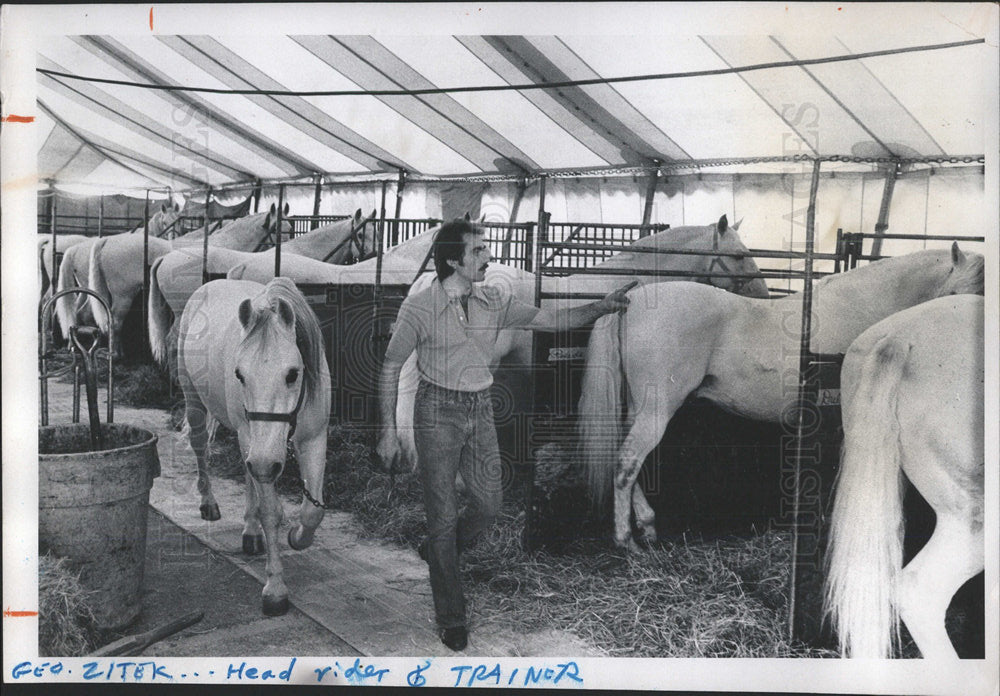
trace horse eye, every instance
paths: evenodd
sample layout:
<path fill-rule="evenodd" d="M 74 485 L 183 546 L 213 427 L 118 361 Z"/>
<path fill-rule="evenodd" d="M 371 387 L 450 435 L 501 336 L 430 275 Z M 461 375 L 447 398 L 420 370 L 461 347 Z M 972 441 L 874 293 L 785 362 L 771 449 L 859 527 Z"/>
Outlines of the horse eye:
<path fill-rule="evenodd" d="M 244 378 L 239 369 L 235 369 L 235 376 L 236 378 L 241 384 L 244 383 Z"/>
<path fill-rule="evenodd" d="M 298 379 L 299 370 L 294 368 L 290 370 L 286 376 L 286 384 L 291 385 Z"/>

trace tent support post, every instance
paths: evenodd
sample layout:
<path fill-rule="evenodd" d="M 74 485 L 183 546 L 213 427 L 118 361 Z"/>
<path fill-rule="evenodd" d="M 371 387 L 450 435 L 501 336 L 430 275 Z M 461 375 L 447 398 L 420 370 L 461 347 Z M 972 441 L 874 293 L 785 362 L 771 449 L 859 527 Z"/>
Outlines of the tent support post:
<path fill-rule="evenodd" d="M 252 194 L 253 198 L 253 211 L 255 214 L 259 212 L 259 205 L 262 194 L 262 182 L 259 178 L 255 180 Z M 207 214 L 207 204 L 206 206 L 206 216 Z"/>
<path fill-rule="evenodd" d="M 211 186 L 209 186 L 206 191 L 205 206 L 203 220 L 204 220 L 203 251 L 202 276 L 202 284 L 206 284 L 209 280 L 208 275 L 207 261 L 208 251 L 209 223 L 209 211 L 211 196 Z"/>
<path fill-rule="evenodd" d="M 393 247 L 399 243 L 398 236 L 398 232 L 399 220 L 401 212 L 402 199 L 402 195 L 406 182 L 406 175 L 405 170 L 400 169 L 398 175 L 398 180 L 396 190 L 396 197 L 395 212 L 393 220 L 393 226 L 391 238 L 391 243 Z"/>
<path fill-rule="evenodd" d="M 142 303 L 142 323 L 143 335 L 148 335 L 148 303 L 150 283 L 149 242 L 149 189 L 147 189 L 145 197 L 144 212 L 143 251 L 143 278 L 141 299 Z M 113 328 L 111 322 L 111 316 L 108 317 L 109 349 L 111 346 Z M 119 341 L 122 337 L 117 337 Z"/>
<path fill-rule="evenodd" d="M 104 194 L 102 193 L 99 200 L 98 221 L 98 238 L 103 237 L 103 229 L 104 207 Z"/>
<path fill-rule="evenodd" d="M 638 236 L 641 238 L 649 235 L 648 227 L 650 223 L 655 192 L 660 172 L 659 167 L 660 162 L 656 161 L 656 167 L 651 174 L 647 187 L 645 196 L 642 223 L 642 228 Z"/>
<path fill-rule="evenodd" d="M 275 257 L 274 276 L 277 277 L 280 275 L 281 265 L 281 243 L 284 199 L 285 195 L 285 184 L 279 185 L 279 196 L 276 216 L 275 249 Z"/>
<path fill-rule="evenodd" d="M 888 228 L 888 224 L 889 210 L 896 180 L 899 173 L 900 167 L 898 163 L 894 163 L 886 167 L 886 175 L 880 207 L 879 215 L 874 230 L 876 235 L 884 234 Z M 881 237 L 875 237 L 872 242 L 871 254 L 876 257 L 881 255 L 883 240 Z"/>
<path fill-rule="evenodd" d="M 314 191 L 313 214 L 313 219 L 311 223 L 310 230 L 314 230 L 319 226 L 317 218 L 319 214 L 321 199 L 321 194 L 323 179 L 323 174 L 317 174 Z"/>
<path fill-rule="evenodd" d="M 48 180 L 49 194 L 48 208 L 49 210 L 49 220 L 52 249 L 52 264 L 50 276 L 50 282 L 51 292 L 54 296 L 56 290 L 57 275 L 56 277 L 57 267 L 56 261 L 58 248 L 57 243 L 57 238 L 56 215 L 57 211 L 56 192 L 54 188 L 53 180 Z"/>
<path fill-rule="evenodd" d="M 526 178 L 521 178 L 517 183 L 515 194 L 509 218 L 509 224 L 513 225 L 517 218 L 520 204 L 523 198 L 527 183 Z M 506 233 L 501 250 L 501 262 L 507 264 L 510 259 L 510 245 L 513 234 L 513 228 L 509 227 Z"/>
<path fill-rule="evenodd" d="M 542 272 L 544 253 L 544 245 L 548 240 L 547 222 L 550 216 L 545 210 L 546 174 L 539 176 L 539 203 L 537 228 L 532 247 L 526 250 L 526 271 L 535 273 L 534 299 L 536 308 L 541 306 Z M 535 461 L 531 460 L 530 446 L 525 445 L 523 453 L 529 461 L 528 481 L 523 540 L 523 547 L 530 552 L 535 548 L 534 528 L 535 518 Z M 538 341 L 536 333 L 532 331 L 532 355 L 538 360 Z M 526 435 L 521 442 L 529 442 L 531 438 Z M 527 422 L 527 427 L 533 428 L 535 423 Z M 533 394 L 533 401 L 537 400 L 537 394 Z M 533 409 L 533 413 L 539 413 L 538 409 Z M 535 257 L 532 263 L 531 254 Z"/>
<path fill-rule="evenodd" d="M 788 632 L 790 639 L 799 638 L 800 608 L 797 602 L 797 586 L 799 571 L 799 556 L 803 542 L 803 535 L 802 493 L 803 463 L 815 460 L 814 456 L 806 454 L 803 441 L 806 424 L 806 411 L 810 397 L 810 387 L 807 373 L 810 364 L 813 276 L 816 198 L 819 184 L 821 161 L 815 159 L 813 166 L 806 222 L 806 233 L 804 259 L 803 300 L 801 314 L 801 329 L 799 349 L 799 362 L 795 430 L 795 444 L 793 458 L 793 504 L 791 566 L 789 594 Z M 808 531 L 817 531 L 815 522 Z M 812 539 L 817 548 L 820 540 Z"/>

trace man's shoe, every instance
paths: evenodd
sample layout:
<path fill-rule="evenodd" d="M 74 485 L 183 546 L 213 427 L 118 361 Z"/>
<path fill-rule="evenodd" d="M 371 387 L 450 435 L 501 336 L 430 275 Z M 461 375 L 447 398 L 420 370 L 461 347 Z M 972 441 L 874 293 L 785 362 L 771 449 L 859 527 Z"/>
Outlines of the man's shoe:
<path fill-rule="evenodd" d="M 443 643 L 450 649 L 454 651 L 462 651 L 467 647 L 468 639 L 467 629 L 463 626 L 452 627 L 440 629 L 440 637 Z"/>

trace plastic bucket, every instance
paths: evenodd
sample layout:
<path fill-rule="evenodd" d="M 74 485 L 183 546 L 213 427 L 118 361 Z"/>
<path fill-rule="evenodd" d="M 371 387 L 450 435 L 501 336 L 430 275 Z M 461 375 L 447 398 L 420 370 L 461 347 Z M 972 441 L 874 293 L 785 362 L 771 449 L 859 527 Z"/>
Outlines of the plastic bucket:
<path fill-rule="evenodd" d="M 146 430 L 119 424 L 101 425 L 106 449 L 90 452 L 90 426 L 85 424 L 39 427 L 39 545 L 41 553 L 49 552 L 69 559 L 81 572 L 81 584 L 93 594 L 90 600 L 99 628 L 111 630 L 123 628 L 135 620 L 140 612 L 145 551 L 149 493 L 154 478 L 160 474 L 156 435 Z"/>

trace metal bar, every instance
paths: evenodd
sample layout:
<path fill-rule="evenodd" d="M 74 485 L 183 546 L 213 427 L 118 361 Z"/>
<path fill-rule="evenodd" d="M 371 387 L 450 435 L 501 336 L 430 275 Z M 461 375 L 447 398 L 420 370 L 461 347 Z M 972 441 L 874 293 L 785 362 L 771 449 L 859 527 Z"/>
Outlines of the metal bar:
<path fill-rule="evenodd" d="M 313 216 L 313 220 L 311 224 L 310 230 L 316 229 L 319 225 L 318 221 L 321 199 L 321 194 L 323 178 L 322 174 L 317 175 L 314 193 Z"/>
<path fill-rule="evenodd" d="M 276 277 L 280 276 L 281 264 L 281 246 L 282 228 L 283 212 L 285 189 L 285 184 L 279 185 L 279 196 L 276 216 L 274 275 Z"/>
<path fill-rule="evenodd" d="M 98 222 L 98 238 L 103 237 L 103 230 L 104 208 L 104 197 L 103 192 L 99 199 Z"/>
<path fill-rule="evenodd" d="M 208 249 L 208 238 L 210 234 L 209 223 L 209 217 L 208 213 L 211 197 L 212 187 L 207 187 L 206 192 L 205 207 L 203 219 L 203 249 L 202 272 L 202 284 L 209 282 L 209 277 L 207 265 Z"/>
<path fill-rule="evenodd" d="M 252 191 L 253 201 L 253 211 L 255 214 L 259 212 L 259 205 L 262 194 L 262 180 L 258 178 L 255 180 Z M 212 190 L 210 186 L 207 191 L 207 195 Z M 207 204 L 206 202 L 206 217 L 207 215 Z"/>
<path fill-rule="evenodd" d="M 149 243 L 149 189 L 147 189 L 145 197 L 143 231 L 143 279 L 141 299 L 142 303 L 142 328 L 144 336 L 148 335 L 149 320 L 148 313 L 148 302 L 150 286 Z M 108 333 L 109 351 L 113 352 L 112 347 L 114 330 L 109 307 L 108 324 Z"/>
<path fill-rule="evenodd" d="M 931 241 L 966 241 L 972 243 L 980 243 L 985 242 L 985 237 L 981 236 L 930 235 L 886 233 L 859 233 L 863 238 L 878 239 L 922 240 Z"/>
<path fill-rule="evenodd" d="M 53 295 L 56 291 L 56 285 L 57 277 L 56 273 L 57 259 L 57 241 L 56 218 L 57 207 L 56 198 L 56 193 L 51 181 L 49 182 L 50 190 L 49 208 L 51 241 L 52 247 L 52 263 L 50 278 L 50 284 Z"/>
<path fill-rule="evenodd" d="M 401 169 L 399 171 L 396 192 L 396 200 L 392 236 L 392 246 L 396 246 L 399 242 L 398 237 L 398 222 L 401 214 L 402 194 L 406 181 L 406 171 Z"/>
<path fill-rule="evenodd" d="M 650 224 L 651 215 L 656 188 L 660 172 L 658 167 L 660 163 L 656 161 L 657 168 L 651 173 L 645 196 L 642 224 L 645 227 Z M 648 232 L 644 234 L 640 230 L 640 237 L 647 236 Z"/>
<path fill-rule="evenodd" d="M 507 263 L 510 257 L 510 247 L 511 239 L 515 229 L 514 225 L 519 211 L 519 207 L 523 197 L 526 187 L 526 179 L 522 178 L 518 182 L 516 187 L 514 199 L 509 217 L 509 226 L 502 244 L 501 251 L 501 263 Z"/>
<path fill-rule="evenodd" d="M 630 253 L 655 254 L 667 254 L 709 256 L 723 256 L 737 258 L 767 258 L 790 259 L 804 259 L 806 254 L 799 252 L 756 249 L 749 249 L 745 252 L 731 251 L 722 252 L 709 250 L 638 248 L 633 248 L 626 245 L 605 245 L 585 243 L 555 242 L 545 242 L 540 245 L 548 249 L 565 247 L 570 249 L 608 251 L 619 252 L 627 248 Z M 812 258 L 816 259 L 836 261 L 836 255 L 832 253 L 814 253 Z"/>
<path fill-rule="evenodd" d="M 793 521 L 788 623 L 788 633 L 791 640 L 797 637 L 796 624 L 798 611 L 796 585 L 798 578 L 798 556 L 800 544 L 800 530 L 802 462 L 804 458 L 803 437 L 805 422 L 804 416 L 806 403 L 809 397 L 806 375 L 810 358 L 811 342 L 813 261 L 815 229 L 815 214 L 821 162 L 817 160 L 813 165 L 806 224 L 804 284 L 799 351 L 799 377 L 797 397 L 797 410 L 794 464 L 794 486 Z"/>
<path fill-rule="evenodd" d="M 386 198 L 388 181 L 381 181 L 381 201 L 380 206 L 379 229 L 378 238 L 379 236 L 379 265 L 381 261 L 381 250 L 383 246 L 384 238 L 384 230 L 386 222 Z"/>
<path fill-rule="evenodd" d="M 900 171 L 900 165 L 897 163 L 886 166 L 886 177 L 880 207 L 879 215 L 875 227 L 875 232 L 877 235 L 885 232 L 888 227 L 889 210 L 896 180 L 896 178 Z M 883 237 L 876 237 L 873 242 L 871 253 L 876 256 L 881 254 L 882 242 Z"/>
<path fill-rule="evenodd" d="M 543 267 L 542 260 L 543 244 L 547 237 L 547 223 L 550 216 L 545 210 L 546 175 L 542 175 L 539 179 L 539 202 L 537 232 L 537 239 L 534 245 L 534 259 L 535 287 L 534 296 L 536 308 L 541 306 L 542 271 Z M 535 485 L 535 473 L 536 463 L 534 458 L 528 457 L 530 461 L 529 465 L 523 542 L 524 548 L 530 551 L 534 549 L 534 539 L 533 530 L 535 519 L 534 509 L 535 501 L 534 489 Z M 537 334 L 532 331 L 532 353 L 533 359 L 537 356 L 539 351 Z M 533 403 L 533 411 L 536 415 L 539 411 L 537 404 Z M 537 401 L 537 392 L 533 388 L 533 402 Z M 529 427 L 533 428 L 535 423 L 531 423 Z M 526 268 L 530 272 L 532 268 Z"/>

